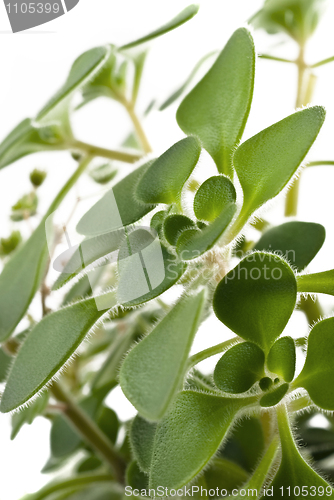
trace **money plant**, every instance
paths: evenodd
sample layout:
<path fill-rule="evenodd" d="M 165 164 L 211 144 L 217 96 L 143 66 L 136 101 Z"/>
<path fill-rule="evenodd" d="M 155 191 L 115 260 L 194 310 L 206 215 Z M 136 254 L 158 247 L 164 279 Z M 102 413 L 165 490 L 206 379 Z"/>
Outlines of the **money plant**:
<path fill-rule="evenodd" d="M 24 119 L 0 144 L 0 168 L 10 167 L 26 155 L 64 150 L 71 154 L 76 168 L 37 223 L 38 198 L 46 173 L 38 168 L 31 173 L 32 190 L 13 206 L 11 216 L 15 230 L 1 241 L 2 272 L 0 276 L 0 374 L 3 385 L 0 408 L 2 413 L 12 412 L 12 438 L 39 414 L 51 421 L 51 455 L 42 472 L 57 472 L 48 485 L 26 498 L 30 500 L 111 500 L 127 497 L 171 497 L 176 496 L 254 498 L 334 497 L 331 468 L 323 462 L 334 453 L 334 317 L 324 316 L 317 294 L 334 295 L 334 269 L 310 275 L 306 268 L 325 242 L 324 226 L 296 219 L 299 183 L 302 170 L 320 162 L 307 163 L 307 156 L 325 121 L 325 108 L 311 105 L 316 68 L 332 61 L 334 57 L 311 65 L 305 61 L 305 46 L 318 24 L 323 5 L 322 0 L 268 0 L 249 22 L 252 28 L 239 27 L 220 51 L 209 54 L 200 61 L 187 81 L 159 106 L 155 101 L 146 109 L 158 112 L 177 102 L 176 118 L 181 139 L 159 155 L 152 151 L 136 107 L 148 46 L 152 40 L 182 25 L 197 13 L 198 6 L 189 6 L 170 22 L 146 36 L 122 46 L 108 45 L 90 49 L 76 59 L 63 86 L 32 119 Z M 251 108 L 256 64 L 267 64 L 263 58 L 298 66 L 298 92 L 295 112 L 246 140 L 241 139 Z M 78 140 L 72 129 L 72 116 L 80 108 L 102 96 L 119 102 L 131 118 L 133 129 L 120 146 L 106 149 Z M 103 187 L 98 201 L 79 217 L 75 228 L 80 243 L 56 253 L 68 228 L 54 224 L 60 205 L 81 176 L 86 175 Z M 299 48 L 298 58 L 290 60 L 255 51 L 251 29 L 261 29 L 284 40 L 292 39 Z M 195 335 L 204 321 L 199 336 L 204 334 L 209 316 L 215 315 L 222 331 L 222 343 L 190 355 Z M 138 413 L 132 420 L 123 422 L 106 403 L 107 396 L 118 385 Z M 296 309 L 304 312 L 311 327 L 292 338 L 283 332 Z M 286 202 L 286 219 L 274 226 L 264 219 L 263 208 L 275 202 Z M 217 354 L 210 373 L 202 373 L 197 364 Z M 41 318 L 33 314 L 30 306 L 36 295 L 42 301 Z M 20 220 L 34 228 L 25 242 L 20 231 Z M 193 85 L 193 78 L 210 59 L 211 68 Z M 321 413 L 328 427 L 312 426 L 312 417 Z M 258 238 L 250 242 L 247 231 L 251 225 Z M 215 164 L 215 175 L 207 175 L 209 163 Z M 57 272 L 57 278 L 49 284 L 50 269 Z M 196 178 L 200 170 L 206 179 L 200 183 Z M 228 328 L 231 338 L 223 340 Z"/>

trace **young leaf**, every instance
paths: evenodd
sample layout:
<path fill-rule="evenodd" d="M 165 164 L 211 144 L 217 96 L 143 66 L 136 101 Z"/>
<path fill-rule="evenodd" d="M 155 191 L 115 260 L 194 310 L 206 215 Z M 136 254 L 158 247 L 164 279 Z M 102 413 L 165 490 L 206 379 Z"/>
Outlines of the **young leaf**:
<path fill-rule="evenodd" d="M 148 168 L 152 165 L 153 161 L 151 161 L 134 170 L 114 186 L 82 217 L 77 226 L 77 231 L 81 234 L 92 236 L 114 231 L 128 225 L 132 224 L 140 219 L 154 208 L 154 205 L 149 206 L 138 202 L 135 198 L 135 191 L 138 183 Z"/>
<path fill-rule="evenodd" d="M 10 439 L 14 440 L 24 424 L 31 425 L 35 418 L 43 413 L 48 403 L 49 397 L 48 392 L 44 392 L 39 398 L 26 408 L 21 409 L 21 411 L 12 415 L 12 429 Z"/>
<path fill-rule="evenodd" d="M 301 275 L 303 276 L 297 276 L 297 280 L 298 292 L 305 293 L 322 293 L 332 295 L 334 295 L 334 270 L 330 270 L 322 272 L 311 274 Z"/>
<path fill-rule="evenodd" d="M 164 203 L 166 204 L 179 203 L 182 189 L 185 183 L 194 169 L 198 161 L 201 150 L 200 144 L 195 137 L 188 137 L 176 143 L 151 164 L 139 181 L 136 191 L 136 197 L 142 202 L 149 204 Z"/>
<path fill-rule="evenodd" d="M 110 48 L 107 46 L 90 49 L 78 57 L 73 64 L 67 79 L 63 86 L 59 90 L 48 102 L 37 115 L 36 119 L 39 121 L 43 119 L 61 103 L 65 98 L 70 98 L 73 93 L 81 87 L 101 69 L 108 59 Z"/>
<path fill-rule="evenodd" d="M 188 217 L 184 215 L 179 214 L 175 214 L 166 217 L 163 222 L 163 229 L 164 235 L 168 243 L 170 243 L 172 246 L 176 246 L 179 237 L 183 231 L 191 229 L 196 229 L 195 223 Z"/>
<path fill-rule="evenodd" d="M 1 169 L 13 163 L 23 157 L 27 155 L 41 151 L 48 151 L 65 149 L 65 146 L 62 137 L 58 137 L 50 142 L 45 136 L 41 133 L 42 129 L 34 124 L 31 119 L 27 118 L 18 124 L 10 134 L 4 139 L 0 145 L 0 169 Z"/>
<path fill-rule="evenodd" d="M 218 318 L 233 331 L 246 340 L 257 344 L 267 353 L 273 343 L 283 331 L 295 307 L 297 294 L 296 280 L 293 272 L 287 263 L 277 255 L 255 252 L 243 260 L 221 280 L 216 289 L 213 301 L 214 312 Z"/>
<path fill-rule="evenodd" d="M 328 318 L 316 324 L 310 333 L 308 339 L 307 357 L 302 371 L 294 383 L 294 387 L 304 387 L 308 392 L 315 404 L 326 410 L 334 410 L 334 368 L 332 360 L 333 359 L 334 341 L 333 331 L 334 325 L 334 318 Z"/>
<path fill-rule="evenodd" d="M 158 423 L 154 445 L 150 474 L 150 488 L 156 488 L 160 486 L 171 488 L 181 488 L 194 478 L 206 465 L 217 450 L 240 409 L 253 402 L 255 398 L 226 398 L 190 391 L 184 391 L 179 394 L 171 410 L 163 420 Z"/>
<path fill-rule="evenodd" d="M 174 18 L 164 25 L 149 34 L 138 39 L 134 41 L 120 47 L 121 50 L 129 49 L 149 41 L 171 31 L 176 28 L 180 26 L 186 22 L 191 19 L 197 14 L 199 7 L 198 5 L 190 5 L 183 10 Z"/>
<path fill-rule="evenodd" d="M 310 263 L 320 250 L 325 240 L 326 234 L 325 228 L 321 224 L 295 221 L 291 221 L 275 227 L 271 228 L 265 232 L 253 248 L 253 250 L 273 252 L 277 253 L 290 263 L 299 273 Z"/>
<path fill-rule="evenodd" d="M 131 425 L 129 437 L 130 436 L 131 447 L 133 451 L 133 454 L 143 472 L 149 473 L 152 457 L 155 436 L 157 424 L 146 420 L 138 414 L 137 414 Z"/>
<path fill-rule="evenodd" d="M 248 473 L 242 468 L 234 462 L 221 458 L 214 458 L 209 467 L 204 474 L 208 489 L 217 491 L 217 487 L 219 491 L 226 490 L 230 493 L 234 490 L 243 485 L 248 480 Z"/>
<path fill-rule="evenodd" d="M 264 374 L 264 367 L 265 357 L 264 353 L 257 345 L 250 342 L 243 342 L 232 347 L 222 356 L 216 365 L 214 372 L 214 379 L 215 383 L 219 389 L 225 392 L 237 394 L 245 392 L 251 388 Z"/>
<path fill-rule="evenodd" d="M 316 497 L 321 497 L 321 491 L 326 494 L 326 498 L 334 498 L 334 494 L 332 489 L 326 481 L 322 478 L 304 461 L 297 448 L 293 438 L 284 406 L 277 408 L 279 429 L 281 441 L 282 458 L 280 466 L 273 481 L 269 487 L 273 487 L 273 494 L 272 498 L 275 500 L 282 499 L 282 492 L 293 491 L 303 491 L 302 488 L 309 492 L 314 492 Z"/>
<path fill-rule="evenodd" d="M 194 68 L 189 76 L 183 84 L 176 90 L 160 105 L 159 110 L 162 111 L 171 105 L 183 94 L 194 78 L 201 67 L 208 59 L 217 54 L 217 52 L 215 51 L 207 54 L 201 58 Z"/>
<path fill-rule="evenodd" d="M 204 291 L 195 296 L 182 297 L 179 301 L 151 332 L 131 350 L 125 359 L 120 371 L 120 385 L 125 395 L 141 414 L 146 418 L 153 421 L 161 419 L 169 407 L 177 392 L 181 388 L 186 369 L 189 352 L 200 321 L 204 302 Z"/>
<path fill-rule="evenodd" d="M 199 188 L 196 193 L 194 200 L 194 212 L 197 218 L 197 219 L 211 222 L 220 215 L 220 214 L 230 203 L 234 203 L 236 200 L 236 192 L 233 184 L 226 176 L 214 176 L 206 180 Z"/>
<path fill-rule="evenodd" d="M 30 331 L 18 353 L 10 372 L 8 380 L 1 400 L 0 411 L 6 413 L 24 404 L 50 382 L 50 381 L 71 357 L 77 348 L 96 322 L 106 312 L 97 309 L 94 297 L 66 307 L 48 315 Z"/>
<path fill-rule="evenodd" d="M 212 157 L 217 165 L 218 171 L 232 177 L 232 154 L 234 149 L 241 137 L 247 120 L 252 100 L 254 82 L 255 54 L 253 39 L 247 29 L 241 28 L 234 33 L 208 73 L 183 100 L 177 112 L 177 121 L 182 130 L 187 134 L 192 134 L 199 137 L 204 147 Z"/>
<path fill-rule="evenodd" d="M 289 384 L 288 383 L 284 383 L 278 387 L 271 390 L 266 393 L 260 400 L 260 405 L 263 407 L 271 407 L 277 405 L 283 398 L 286 394 L 289 388 Z"/>
<path fill-rule="evenodd" d="M 128 306 L 138 305 L 146 302 L 160 295 L 176 283 L 185 271 L 186 265 L 182 262 L 173 254 L 168 251 L 149 231 L 143 229 L 139 229 L 129 234 L 128 238 L 122 245 L 119 253 L 118 268 L 120 277 L 117 292 L 118 303 Z"/>
<path fill-rule="evenodd" d="M 118 171 L 112 163 L 106 163 L 96 167 L 89 172 L 90 177 L 97 183 L 103 185 L 108 183 L 109 182 L 117 175 Z"/>
<path fill-rule="evenodd" d="M 128 466 L 126 472 L 126 484 L 130 486 L 134 489 L 138 489 L 139 491 L 148 490 L 148 477 L 139 467 L 138 463 L 134 459 Z"/>
<path fill-rule="evenodd" d="M 296 359 L 296 353 L 294 341 L 291 337 L 282 337 L 276 341 L 270 350 L 267 359 L 267 366 L 270 371 L 276 374 L 281 377 L 287 382 L 291 382 L 293 379 L 295 371 Z"/>
<path fill-rule="evenodd" d="M 325 111 L 323 107 L 315 106 L 297 112 L 255 135 L 239 146 L 234 155 L 233 161 L 244 195 L 243 205 L 239 218 L 245 222 L 255 210 L 274 197 L 286 186 L 296 172 L 316 138 L 323 124 L 325 117 Z"/>
<path fill-rule="evenodd" d="M 183 232 L 178 239 L 176 247 L 178 256 L 184 261 L 190 260 L 198 257 L 214 246 L 214 245 L 223 234 L 231 222 L 233 218 L 237 208 L 235 203 L 231 203 L 227 207 L 223 209 L 220 215 L 216 219 L 203 229 L 195 230 L 187 230 Z"/>

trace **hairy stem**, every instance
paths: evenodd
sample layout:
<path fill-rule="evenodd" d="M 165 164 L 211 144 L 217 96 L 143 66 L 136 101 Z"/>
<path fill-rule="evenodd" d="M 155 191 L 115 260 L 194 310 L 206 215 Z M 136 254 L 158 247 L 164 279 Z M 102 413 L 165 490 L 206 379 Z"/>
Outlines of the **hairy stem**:
<path fill-rule="evenodd" d="M 239 340 L 239 337 L 235 337 L 233 338 L 216 345 L 199 352 L 190 357 L 188 361 L 188 369 L 192 368 L 194 366 L 209 357 L 213 356 L 222 352 L 228 348 Z"/>
<path fill-rule="evenodd" d="M 321 166 L 334 166 L 334 161 L 330 160 L 323 160 L 319 161 L 312 161 L 308 163 L 308 167 Z"/>
<path fill-rule="evenodd" d="M 142 158 L 142 155 L 129 153 L 124 151 L 112 150 L 107 149 L 100 147 L 78 140 L 74 140 L 68 145 L 71 150 L 91 156 L 103 157 L 111 160 L 115 160 L 123 162 L 132 164 L 136 162 Z"/>
<path fill-rule="evenodd" d="M 144 130 L 138 117 L 134 108 L 133 104 L 127 101 L 124 101 L 123 104 L 125 107 L 133 124 L 136 133 L 145 153 L 149 153 L 152 152 L 152 149 Z"/>
<path fill-rule="evenodd" d="M 258 57 L 263 59 L 272 60 L 280 62 L 289 63 L 295 64 L 297 62 L 294 60 L 292 60 L 278 57 L 266 54 L 259 54 L 259 56 Z"/>
<path fill-rule="evenodd" d="M 58 402 L 64 403 L 66 409 L 62 412 L 72 425 L 78 430 L 85 440 L 111 467 L 116 479 L 119 483 L 124 484 L 124 480 L 125 464 L 122 458 L 112 444 L 95 423 L 95 422 L 88 417 L 61 386 L 58 382 L 53 382 L 50 390 Z"/>
<path fill-rule="evenodd" d="M 298 309 L 302 310 L 305 314 L 308 321 L 309 325 L 312 325 L 320 320 L 323 316 L 323 312 L 318 299 L 317 297 L 314 301 L 313 298 L 309 296 L 306 297 L 302 296 L 298 305 Z"/>
<path fill-rule="evenodd" d="M 251 490 L 256 489 L 259 494 L 263 487 L 273 465 L 275 461 L 278 449 L 279 444 L 279 440 L 278 436 L 275 436 L 268 447 L 262 459 L 258 465 L 253 475 L 247 484 L 243 489 Z"/>

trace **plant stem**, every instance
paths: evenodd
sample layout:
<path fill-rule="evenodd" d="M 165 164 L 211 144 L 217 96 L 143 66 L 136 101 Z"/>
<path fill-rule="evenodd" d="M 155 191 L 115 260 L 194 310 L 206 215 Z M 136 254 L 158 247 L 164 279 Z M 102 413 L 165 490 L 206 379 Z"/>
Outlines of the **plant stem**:
<path fill-rule="evenodd" d="M 308 81 L 306 86 L 305 80 L 309 68 L 305 62 L 304 55 L 304 47 L 305 46 L 301 45 L 298 60 L 297 58 L 296 63 L 298 70 L 298 85 L 296 101 L 296 108 L 299 108 L 311 101 L 314 88 L 314 84 L 312 84 Z M 285 208 L 285 216 L 293 216 L 297 215 L 298 203 L 299 192 L 300 178 L 296 178 L 293 184 L 287 194 Z M 309 79 L 314 77 L 309 74 Z"/>
<path fill-rule="evenodd" d="M 258 465 L 253 475 L 246 485 L 242 489 L 251 490 L 257 490 L 259 494 L 262 489 L 265 482 L 274 462 L 276 457 L 279 443 L 279 439 L 278 436 L 275 436 L 268 447 L 262 459 Z"/>
<path fill-rule="evenodd" d="M 233 337 L 233 338 L 211 347 L 197 353 L 190 357 L 188 361 L 188 369 L 192 368 L 194 366 L 207 358 L 220 353 L 235 343 L 239 340 L 239 337 Z"/>
<path fill-rule="evenodd" d="M 320 161 L 312 161 L 308 163 L 308 167 L 321 166 L 334 166 L 334 161 L 328 160 L 324 160 Z"/>
<path fill-rule="evenodd" d="M 308 321 L 309 325 L 311 325 L 319 321 L 323 316 L 323 312 L 320 305 L 318 298 L 317 297 L 314 301 L 311 296 L 304 297 L 302 296 L 298 305 L 298 308 L 304 312 Z"/>
<path fill-rule="evenodd" d="M 122 101 L 122 102 L 127 111 L 135 129 L 137 135 L 142 145 L 143 149 L 145 153 L 149 153 L 152 152 L 152 149 L 143 128 L 134 108 L 134 105 L 126 100 Z"/>
<path fill-rule="evenodd" d="M 326 64 L 334 61 L 334 56 L 327 58 L 316 63 L 310 66 L 312 68 L 316 68 Z"/>
<path fill-rule="evenodd" d="M 54 397 L 60 402 L 65 404 L 66 408 L 63 413 L 74 427 L 78 430 L 85 440 L 111 467 L 115 475 L 116 480 L 120 483 L 124 485 L 124 480 L 125 464 L 123 459 L 113 447 L 112 444 L 100 429 L 72 399 L 57 381 L 53 383 L 50 389 Z"/>
<path fill-rule="evenodd" d="M 280 62 L 289 63 L 295 64 L 297 62 L 294 60 L 292 60 L 278 57 L 266 54 L 259 54 L 258 57 L 262 59 L 272 60 Z"/>
<path fill-rule="evenodd" d="M 127 163 L 134 163 L 141 159 L 143 155 L 128 153 L 124 151 L 111 150 L 100 147 L 78 140 L 74 140 L 68 145 L 71 150 L 80 152 L 90 156 L 96 156 L 106 158 L 111 160 L 115 160 Z"/>
<path fill-rule="evenodd" d="M 65 489 L 69 489 L 75 487 L 78 489 L 85 486 L 89 484 L 100 482 L 109 482 L 113 481 L 113 477 L 107 474 L 92 474 L 88 475 L 85 475 L 71 479 L 65 480 L 64 481 L 48 485 L 41 490 L 34 496 L 33 495 L 33 500 L 43 500 L 48 497 L 52 494 Z"/>

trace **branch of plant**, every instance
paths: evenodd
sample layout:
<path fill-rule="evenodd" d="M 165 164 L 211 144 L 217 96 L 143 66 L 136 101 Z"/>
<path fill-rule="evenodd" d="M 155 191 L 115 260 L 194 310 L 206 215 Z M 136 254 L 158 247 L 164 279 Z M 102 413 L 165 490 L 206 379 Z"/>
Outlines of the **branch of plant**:
<path fill-rule="evenodd" d="M 192 368 L 197 364 L 206 359 L 217 354 L 221 353 L 227 349 L 240 340 L 240 338 L 236 336 L 228 340 L 216 345 L 199 352 L 195 354 L 188 359 L 188 370 Z"/>
<path fill-rule="evenodd" d="M 64 404 L 65 406 L 64 414 L 70 422 L 80 433 L 88 444 L 98 453 L 100 457 L 108 463 L 112 470 L 115 476 L 115 478 L 120 484 L 124 484 L 124 475 L 126 465 L 122 457 L 114 447 L 110 441 L 100 429 L 94 421 L 90 419 L 84 411 L 74 402 L 70 396 L 61 386 L 58 382 L 53 382 L 50 388 L 51 392 L 57 401 Z"/>
<path fill-rule="evenodd" d="M 145 153 L 149 153 L 152 152 L 152 149 L 144 130 L 140 121 L 137 115 L 133 104 L 130 102 L 124 99 L 122 102 L 124 106 L 127 111 L 132 122 L 136 133 L 142 145 L 143 149 Z"/>
<path fill-rule="evenodd" d="M 85 475 L 81 475 L 81 476 L 55 483 L 46 486 L 41 490 L 34 496 L 33 495 L 33 500 L 43 500 L 47 498 L 51 495 L 62 490 L 78 487 L 76 488 L 79 489 L 87 485 L 99 482 L 112 482 L 114 478 L 110 475 L 106 474 L 89 474 Z"/>
<path fill-rule="evenodd" d="M 74 152 L 83 153 L 90 156 L 101 157 L 109 159 L 132 164 L 136 162 L 142 158 L 142 155 L 138 154 L 131 153 L 124 151 L 114 150 L 110 150 L 81 141 L 77 140 L 72 140 L 68 145 L 69 149 L 73 150 Z"/>

